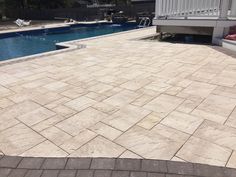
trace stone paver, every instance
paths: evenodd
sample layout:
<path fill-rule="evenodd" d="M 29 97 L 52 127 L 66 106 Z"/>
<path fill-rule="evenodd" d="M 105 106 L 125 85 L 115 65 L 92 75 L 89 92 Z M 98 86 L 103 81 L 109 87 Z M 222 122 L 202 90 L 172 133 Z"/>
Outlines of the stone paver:
<path fill-rule="evenodd" d="M 46 139 L 45 138 L 38 134 L 28 127 L 23 124 L 20 123 L 15 126 L 5 130 L 1 132 L 0 137 L 0 148 L 4 153 L 5 154 L 10 154 L 19 155 L 27 150 L 44 141 Z M 8 145 L 11 144 L 11 146 Z"/>
<path fill-rule="evenodd" d="M 34 165 L 29 168 L 29 166 L 16 166 L 14 161 L 9 161 L 8 166 L 11 166 L 11 168 L 7 167 L 0 167 L 0 173 L 1 177 L 68 177 L 170 177 L 228 177 L 235 177 L 236 174 L 236 170 L 231 168 L 213 166 L 201 164 L 194 163 L 178 162 L 159 160 L 138 159 L 96 158 L 39 158 L 27 158 L 23 157 L 24 164 L 29 164 L 33 161 L 39 161 L 43 160 L 43 166 L 40 161 L 40 163 L 34 163 Z M 5 159 L 15 159 L 19 157 L 12 157 L 6 156 Z"/>
<path fill-rule="evenodd" d="M 150 113 L 151 112 L 147 110 L 136 106 L 131 105 L 127 105 L 127 106 L 122 108 L 118 111 L 114 113 L 114 114 L 103 120 L 104 123 L 109 125 L 121 131 L 125 131 L 132 127 Z"/>
<path fill-rule="evenodd" d="M 74 42 L 75 45 L 83 43 L 87 48 L 73 51 L 0 66 L 0 154 L 42 157 L 65 157 L 69 156 L 100 157 L 144 158 L 195 162 L 232 167 L 236 166 L 235 150 L 236 122 L 236 64 L 236 54 L 217 46 L 194 45 L 151 41 L 131 40 L 155 33 L 155 28 L 150 28 L 89 40 Z M 64 173 L 53 171 L 28 171 L 25 176 L 34 176 L 75 175 L 70 170 Z M 104 171 L 85 171 L 76 172 L 76 176 L 102 175 Z M 143 174 L 148 177 L 163 176 L 163 173 L 152 173 Z M 26 164 L 23 160 L 20 164 L 30 168 L 30 164 Z M 139 176 L 143 173 L 133 173 L 128 175 Z M 107 175 L 116 175 L 105 169 Z M 4 170 L 0 173 L 8 174 L 8 170 Z M 32 160 L 32 166 L 39 163 Z"/>
<path fill-rule="evenodd" d="M 21 155 L 25 156 L 34 157 L 64 157 L 68 155 L 68 153 L 57 146 L 51 142 L 47 140 L 37 145 L 21 154 Z"/>
<path fill-rule="evenodd" d="M 118 138 L 117 138 L 115 142 L 122 145 L 123 146 L 139 155 L 146 158 L 161 159 L 168 159 L 173 156 L 176 151 L 181 147 L 182 143 L 186 141 L 188 139 L 189 135 L 186 134 L 174 129 L 164 126 L 160 124 L 149 131 L 138 126 L 135 126 L 129 130 L 124 134 Z"/>
<path fill-rule="evenodd" d="M 19 168 L 28 169 L 37 169 L 37 168 L 39 169 L 42 165 L 45 159 L 43 158 L 30 157 L 27 157 L 23 158 L 18 166 Z"/>
<path fill-rule="evenodd" d="M 161 123 L 168 126 L 184 132 L 191 134 L 193 134 L 195 130 L 196 130 L 203 121 L 204 120 L 197 117 L 192 116 L 188 114 L 183 113 L 175 111 L 174 111 L 161 121 Z"/>
<path fill-rule="evenodd" d="M 70 155 L 71 156 L 76 157 L 117 157 L 124 152 L 125 148 L 115 143 L 100 136 L 97 137 L 81 147 Z"/>
<path fill-rule="evenodd" d="M 88 108 L 83 111 L 55 125 L 57 126 L 57 127 L 66 132 L 74 136 L 78 135 L 79 133 L 87 128 L 88 128 L 97 123 L 103 119 L 105 119 L 107 115 L 95 109 L 91 108 Z"/>
<path fill-rule="evenodd" d="M 224 164 L 226 164 L 231 154 L 231 150 L 227 148 L 223 147 L 220 146 L 205 140 L 198 138 L 193 137 L 189 139 L 189 140 L 177 154 L 177 156 L 185 160 L 194 162 L 201 163 L 212 164 L 220 166 L 224 166 Z"/>
<path fill-rule="evenodd" d="M 162 118 L 166 116 L 171 112 L 175 110 L 178 106 L 179 105 L 184 101 L 182 98 L 177 97 L 163 94 L 158 97 L 145 105 L 144 108 L 151 110 L 155 112 Z"/>
<path fill-rule="evenodd" d="M 234 150 L 227 164 L 227 167 L 234 168 L 236 168 L 236 162 L 235 164 L 236 160 L 236 153 Z"/>

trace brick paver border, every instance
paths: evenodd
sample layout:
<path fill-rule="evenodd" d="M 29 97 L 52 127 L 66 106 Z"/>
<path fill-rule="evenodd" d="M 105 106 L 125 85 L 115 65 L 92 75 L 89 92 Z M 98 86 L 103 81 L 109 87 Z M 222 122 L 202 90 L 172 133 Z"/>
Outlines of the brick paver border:
<path fill-rule="evenodd" d="M 53 158 L 31 157 L 7 156 L 0 156 L 0 177 L 236 177 L 236 169 L 206 165 L 202 164 L 179 162 L 160 160 L 134 159 L 108 158 Z"/>

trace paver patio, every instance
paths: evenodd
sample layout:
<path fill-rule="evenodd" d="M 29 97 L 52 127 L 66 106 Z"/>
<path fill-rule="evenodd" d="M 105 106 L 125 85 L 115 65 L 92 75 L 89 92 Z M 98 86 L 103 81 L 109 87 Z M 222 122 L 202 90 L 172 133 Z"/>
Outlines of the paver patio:
<path fill-rule="evenodd" d="M 155 33 L 155 28 L 150 28 L 75 43 L 85 44 L 87 48 L 49 56 L 40 57 L 32 60 L 0 66 L 0 154 L 26 156 L 63 157 L 109 157 L 144 158 L 195 162 L 236 168 L 236 54 L 216 46 L 164 43 L 148 41 L 133 40 L 141 37 Z"/>

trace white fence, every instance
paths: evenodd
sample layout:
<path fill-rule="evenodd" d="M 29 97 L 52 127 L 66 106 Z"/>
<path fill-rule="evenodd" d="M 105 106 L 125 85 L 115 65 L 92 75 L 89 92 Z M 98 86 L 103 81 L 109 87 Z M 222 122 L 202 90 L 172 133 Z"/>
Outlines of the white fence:
<path fill-rule="evenodd" d="M 223 0 L 156 0 L 156 18 L 161 17 L 192 17 L 190 16 L 197 17 L 204 17 L 202 16 L 209 17 L 219 17 L 222 6 L 222 1 L 225 1 Z"/>

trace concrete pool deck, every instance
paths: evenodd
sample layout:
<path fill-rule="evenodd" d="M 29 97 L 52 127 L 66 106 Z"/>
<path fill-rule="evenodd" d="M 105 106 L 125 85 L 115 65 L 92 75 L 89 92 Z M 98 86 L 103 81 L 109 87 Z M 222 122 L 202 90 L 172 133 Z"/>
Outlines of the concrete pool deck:
<path fill-rule="evenodd" d="M 236 64 L 235 53 L 216 46 L 164 43 L 152 41 L 131 40 L 155 33 L 155 28 L 150 28 L 123 33 L 72 43 L 86 45 L 86 48 L 59 54 L 41 57 L 26 61 L 0 66 L 0 154 L 17 156 L 52 157 L 110 157 L 172 160 L 199 163 L 236 168 Z"/>

